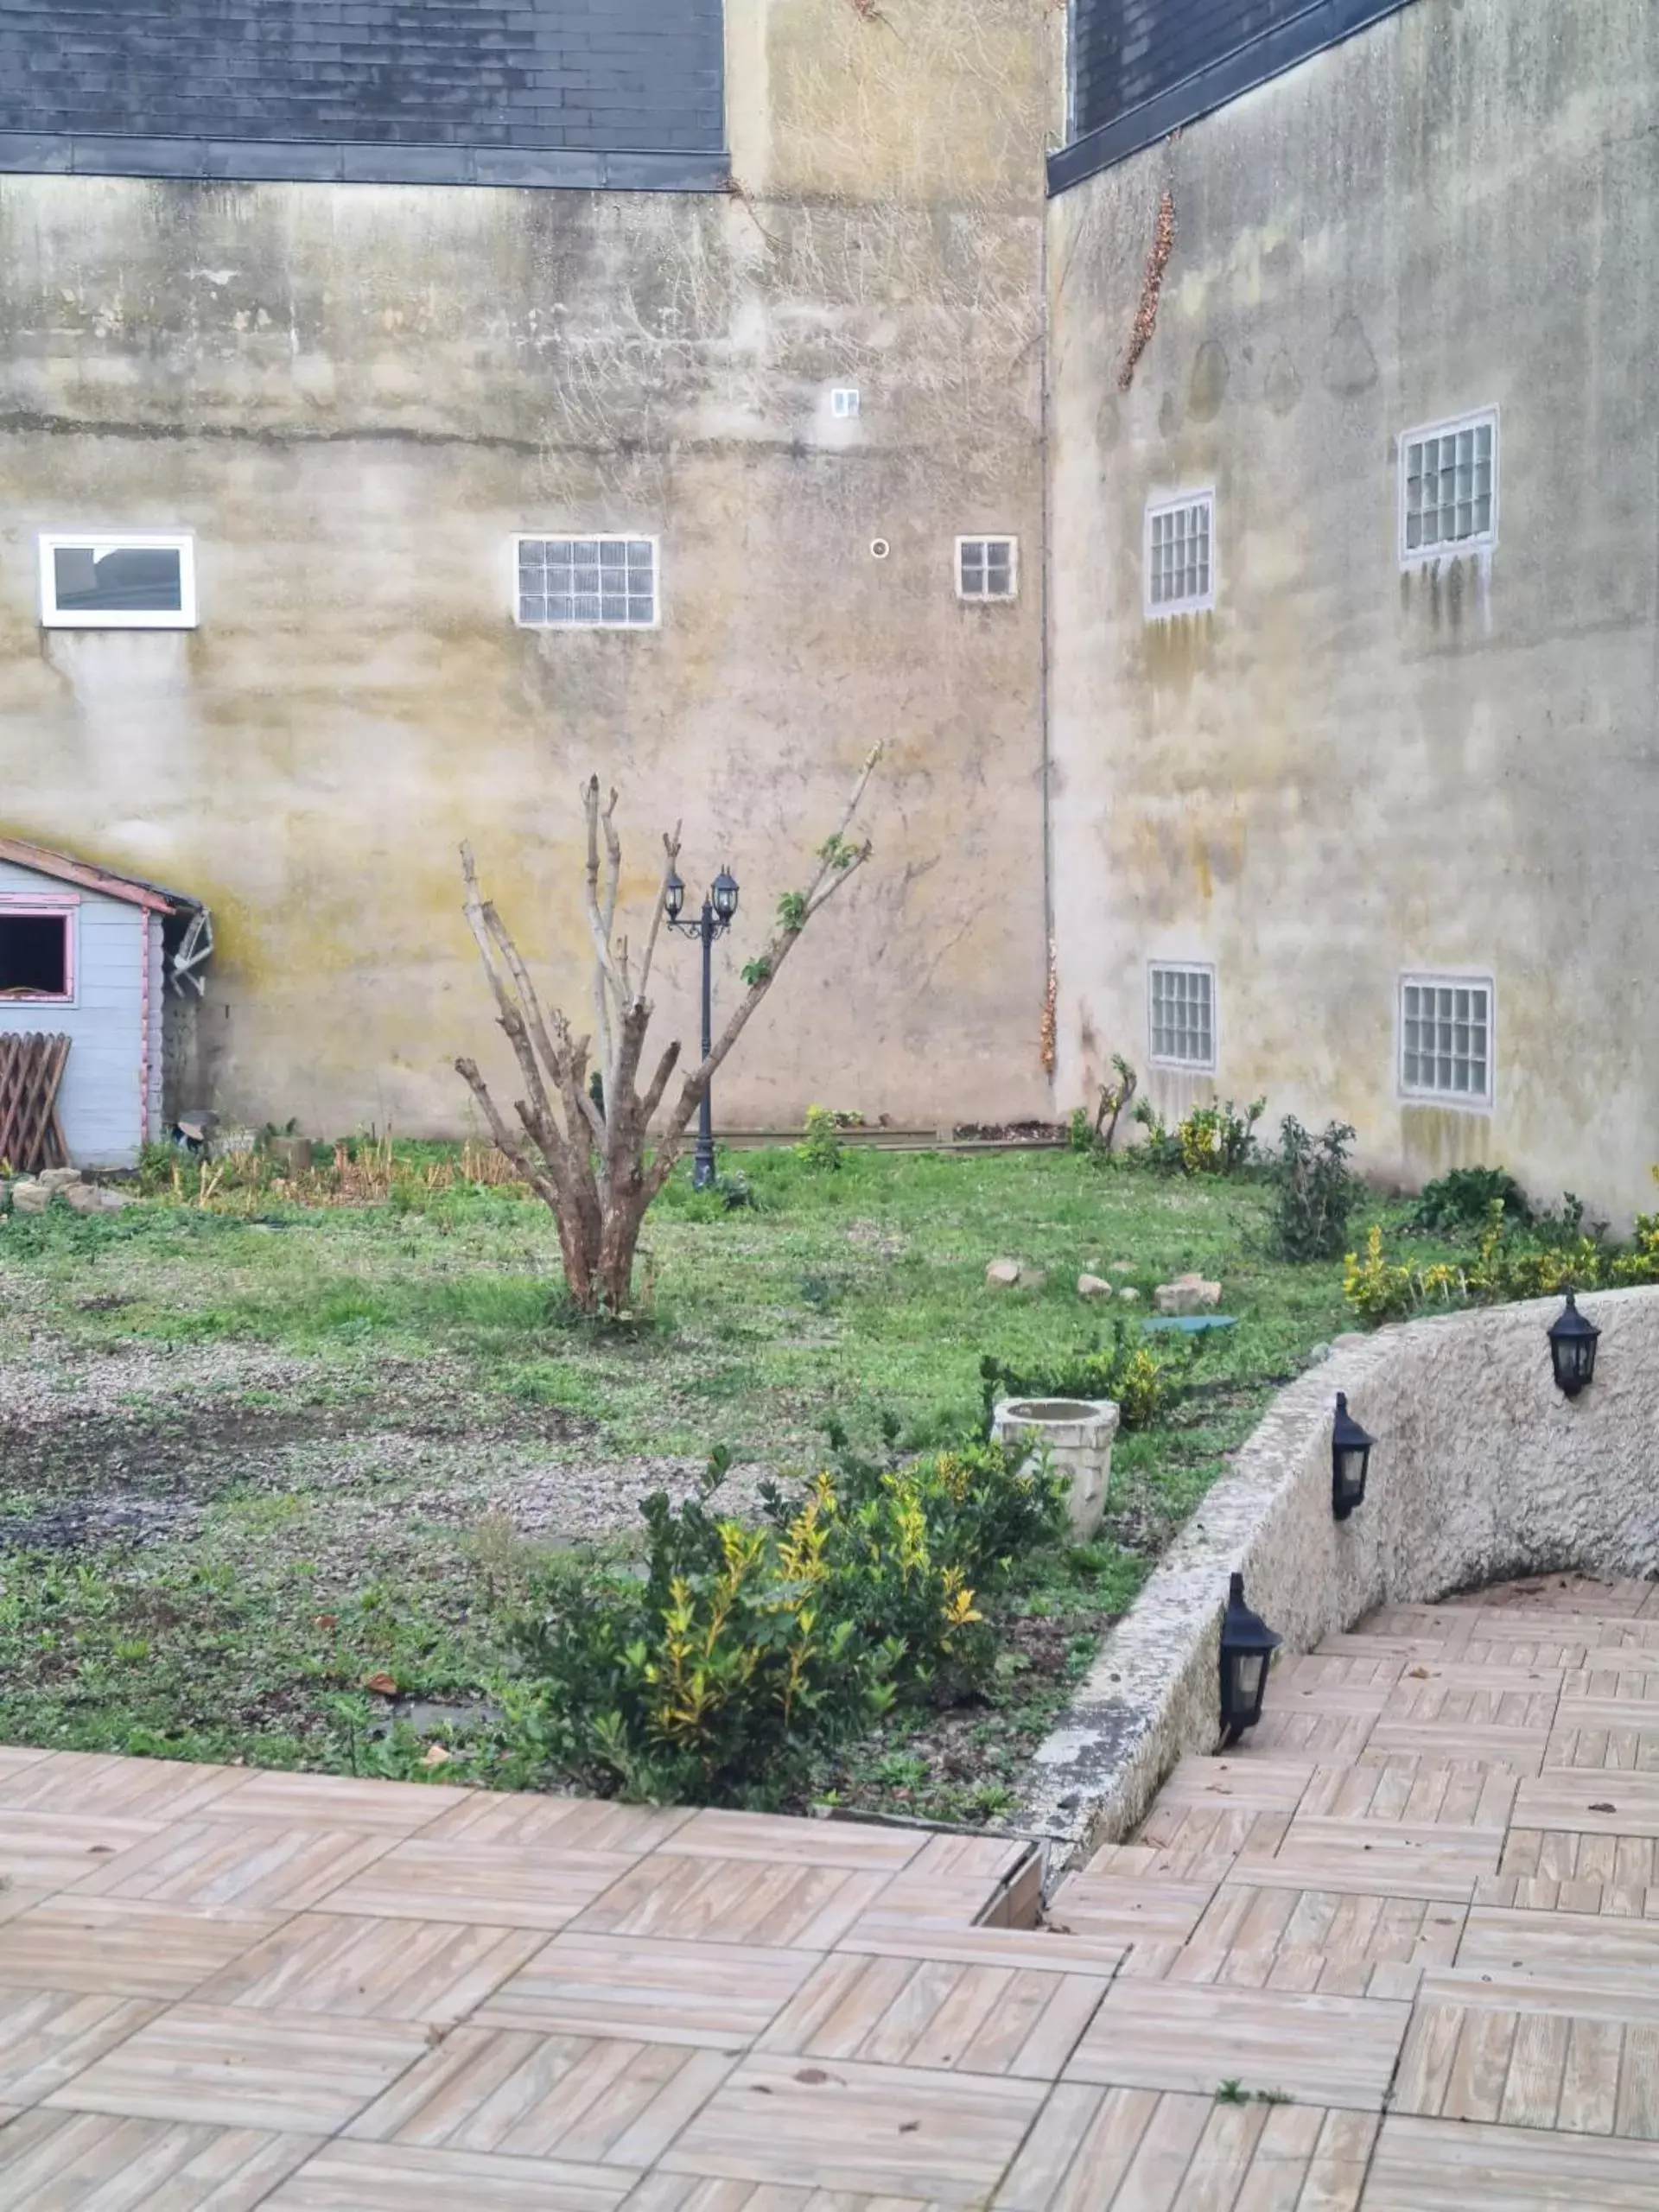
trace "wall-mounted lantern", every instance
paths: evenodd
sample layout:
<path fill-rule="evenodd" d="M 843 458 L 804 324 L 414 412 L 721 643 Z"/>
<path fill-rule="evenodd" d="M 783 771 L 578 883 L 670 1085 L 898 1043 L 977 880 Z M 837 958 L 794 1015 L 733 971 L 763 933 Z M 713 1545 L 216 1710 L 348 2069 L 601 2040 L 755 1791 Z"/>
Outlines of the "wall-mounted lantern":
<path fill-rule="evenodd" d="M 1593 1380 L 1599 1329 L 1579 1313 L 1573 1292 L 1567 1291 L 1565 1309 L 1548 1330 L 1554 1377 L 1560 1389 L 1569 1398 L 1574 1398 Z"/>
<path fill-rule="evenodd" d="M 1376 1440 L 1349 1414 L 1345 1395 L 1338 1392 L 1332 1435 L 1332 1510 L 1335 1520 L 1344 1521 L 1363 1501 L 1366 1492 L 1370 1456 Z"/>
<path fill-rule="evenodd" d="M 1220 1708 L 1224 1745 L 1233 1745 L 1246 1730 L 1255 1726 L 1261 1718 L 1271 1653 L 1283 1642 L 1245 1603 L 1243 1574 L 1235 1573 L 1230 1579 L 1229 1597 L 1220 1638 Z"/>

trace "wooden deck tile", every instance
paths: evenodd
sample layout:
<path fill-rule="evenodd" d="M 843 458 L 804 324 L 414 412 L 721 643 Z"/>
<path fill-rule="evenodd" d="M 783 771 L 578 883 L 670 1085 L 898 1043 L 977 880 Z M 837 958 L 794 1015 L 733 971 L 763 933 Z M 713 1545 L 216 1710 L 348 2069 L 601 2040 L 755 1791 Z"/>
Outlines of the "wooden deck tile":
<path fill-rule="evenodd" d="M 474 2017 L 482 2024 L 546 2033 L 613 2037 L 673 2044 L 699 2044 L 734 2052 L 745 2050 L 788 2003 L 818 1961 L 810 1950 L 572 1932 L 554 1938 L 480 2006 Z"/>
<path fill-rule="evenodd" d="M 269 2212 L 454 2212 L 462 2204 L 471 2212 L 615 2212 L 635 2177 L 625 2169 L 588 2167 L 563 2162 L 340 2142 L 321 2150 L 264 2202 Z"/>
<path fill-rule="evenodd" d="M 153 2004 L 99 1993 L 23 1988 L 0 1988 L 0 2103 L 24 2107 L 48 2097 L 153 2018 L 157 2009 Z"/>
<path fill-rule="evenodd" d="M 1611 2141 L 1497 2125 L 1470 2125 L 1394 2114 L 1383 2122 L 1363 2200 L 1365 2212 L 1649 2212 L 1659 2201 L 1659 2145 Z"/>
<path fill-rule="evenodd" d="M 1253 1886 L 1277 1886 L 1470 1902 L 1477 1878 L 1497 1872 L 1504 1832 L 1301 1815 L 1276 1852 L 1243 1854 L 1229 1878 Z"/>
<path fill-rule="evenodd" d="M 1195 1931 L 1166 1967 L 1172 1979 L 1233 1986 L 1294 1989 L 1345 1995 L 1410 1996 L 1421 1971 L 1452 1964 L 1465 1917 L 1462 1905 L 1415 1897 L 1255 1885 L 1240 1881 L 1223 1886 Z"/>
<path fill-rule="evenodd" d="M 1160 1807 L 1221 1808 L 1262 1813 L 1294 1813 L 1318 1768 L 1315 1761 L 1262 1757 L 1237 1752 L 1209 1758 L 1190 1754 L 1181 1758 L 1160 1792 Z"/>
<path fill-rule="evenodd" d="M 60 1894 L 0 1924 L 0 1983 L 100 1993 L 168 2001 L 181 1999 L 274 1930 L 280 1922 L 270 1915 L 190 1910 L 70 1893 Z"/>
<path fill-rule="evenodd" d="M 142 1899 L 195 1908 L 230 1907 L 255 1911 L 296 1911 L 313 1906 L 391 1847 L 395 1836 L 367 1830 L 291 1827 L 264 1821 L 245 1824 L 219 1819 L 188 1821 L 152 1831 L 143 1843 L 92 1862 L 94 1869 L 74 1884 L 77 1895 Z"/>
<path fill-rule="evenodd" d="M 682 1857 L 666 1850 L 657 1853 L 616 1883 L 574 1923 L 582 1932 L 682 1938 L 705 1942 L 829 1948 L 880 1897 L 892 1878 L 886 1873 L 802 1865 L 763 1865 L 753 1861 Z"/>
<path fill-rule="evenodd" d="M 126 1859 L 137 1847 L 168 1834 L 162 1823 L 111 1819 L 83 1820 L 59 1812 L 13 1811 L 9 1804 L 0 1807 L 0 1880 L 48 1892 L 76 1885 L 118 1859 Z"/>
<path fill-rule="evenodd" d="M 1541 1912 L 1474 1908 L 1471 1911 L 1456 1962 L 1459 1968 L 1501 1973 L 1535 1974 L 1548 1979 L 1621 1986 L 1634 1977 L 1659 1991 L 1659 1920 L 1632 1919 L 1563 1911 Z"/>
<path fill-rule="evenodd" d="M 0 2131 L 0 2202 L 16 2209 L 86 2206 L 90 2212 L 248 2212 L 266 2200 L 269 2190 L 318 2147 L 316 2138 L 39 2109 Z"/>
<path fill-rule="evenodd" d="M 691 1808 L 630 1806 L 607 1801 L 500 1793 L 480 1789 L 464 1793 L 461 1802 L 443 1812 L 422 1832 L 423 1839 L 522 1848 L 570 1849 L 641 1856 L 663 1846 L 694 1816 Z"/>
<path fill-rule="evenodd" d="M 273 1821 L 288 1826 L 335 1829 L 364 1828 L 378 1834 L 409 1835 L 425 1828 L 445 1813 L 464 1806 L 474 1792 L 451 1786 L 365 1780 L 345 1777 L 273 1770 L 251 1770 L 243 1772 L 234 1788 L 214 1802 L 213 1817 L 239 1822 Z"/>
<path fill-rule="evenodd" d="M 871 2196 L 791 2187 L 777 2183 L 752 2184 L 745 2181 L 708 2180 L 659 2171 L 645 2177 L 624 2202 L 623 2212 L 940 2212 L 940 2209 L 922 2200 L 887 2196 Z"/>
<path fill-rule="evenodd" d="M 193 1817 L 246 1779 L 245 1770 L 178 1761 L 62 1751 L 45 1755 L 5 1783 L 4 1803 L 7 1818 L 15 1811 L 58 1813 L 82 1820 L 174 1821 Z"/>
<path fill-rule="evenodd" d="M 1550 1738 L 1548 1726 L 1517 1727 L 1474 1722 L 1459 1723 L 1414 1719 L 1397 1721 L 1385 1716 L 1374 1725 L 1367 1748 L 1375 1754 L 1417 1754 L 1440 1760 L 1480 1760 L 1490 1765 L 1502 1765 L 1518 1774 L 1535 1776 L 1541 1770 Z"/>
<path fill-rule="evenodd" d="M 544 1939 L 540 1930 L 444 1922 L 353 1918 L 321 1912 L 296 1916 L 247 1951 L 199 1992 L 201 2003 L 241 2008 L 448 2024 L 465 2018 L 541 1948 Z"/>
<path fill-rule="evenodd" d="M 758 2058 L 742 2062 L 659 2163 L 667 2171 L 760 2183 L 785 2178 L 791 2184 L 855 2194 L 918 2197 L 950 2205 L 982 2204 L 1006 2171 L 1047 2094 L 1046 2085 L 1009 2079 L 841 2062 L 831 2065 Z"/>
<path fill-rule="evenodd" d="M 862 1958 L 842 1951 L 823 1963 L 778 2018 L 756 2046 L 760 2052 L 944 2070 L 1020 2075 L 1049 2082 L 1057 2077 L 1109 1985 L 1103 1978 L 893 1958 Z"/>
<path fill-rule="evenodd" d="M 1570 1830 L 1581 1834 L 1659 1836 L 1659 1774 L 1634 1772 L 1609 1774 L 1579 1769 L 1549 1768 L 1535 1778 L 1522 1782 L 1513 1813 L 1516 1827 Z"/>
<path fill-rule="evenodd" d="M 884 1828 L 868 1822 L 795 1819 L 702 1808 L 676 1831 L 671 1848 L 676 1854 L 898 1872 L 933 1840 L 924 1830 Z M 995 1846 L 982 1855 L 995 1864 L 1004 1854 L 1005 1847 Z"/>
<path fill-rule="evenodd" d="M 974 1926 L 943 1929 L 916 1926 L 907 1915 L 885 1913 L 879 1909 L 862 1916 L 836 1948 L 865 1955 L 950 1961 L 958 1963 L 1109 1977 L 1120 1966 L 1127 1948 L 1122 1942 L 1086 1930 L 1070 1931 L 1064 1914 L 1057 1913 L 1034 1929 Z"/>
<path fill-rule="evenodd" d="M 130 2007 L 146 2019 L 107 2056 L 97 2058 L 46 2101 L 64 2108 L 226 2126 L 327 2134 L 344 2126 L 429 2046 L 425 2031 L 404 2023 L 180 2005 L 151 2019 L 152 2008 Z"/>
<path fill-rule="evenodd" d="M 54 1755 L 47 1748 L 24 1745 L 0 1745 L 0 1789 L 5 1789 L 9 1798 L 10 1783 L 29 1766 Z"/>
<path fill-rule="evenodd" d="M 1217 1891 L 1214 1881 L 1166 1882 L 1141 1877 L 1084 1873 L 1069 1878 L 1057 1891 L 1050 1910 L 1051 1921 L 1064 1923 L 1072 1933 L 1103 1936 L 1124 1942 L 1184 1942 L 1199 1923 Z"/>
<path fill-rule="evenodd" d="M 731 2071 L 732 2058 L 716 2050 L 609 2038 L 547 2036 L 469 2026 L 455 2030 L 356 2120 L 346 2132 L 355 2139 L 585 2163 L 609 2162 L 642 2170 L 652 2165 Z"/>
<path fill-rule="evenodd" d="M 1405 2033 L 1410 2007 L 1402 2002 L 1160 1981 L 1119 1980 L 1109 1988 L 1065 2071 L 1065 2079 L 1211 2094 L 1224 2080 L 1243 2078 L 1248 2090 L 1285 2092 L 1300 2101 L 1369 2110 L 1380 2107 Z"/>
<path fill-rule="evenodd" d="M 317 1901 L 328 1912 L 483 1923 L 553 1931 L 566 1925 L 638 1863 L 638 1854 L 560 1848 L 553 1838 L 539 1847 L 481 1845 L 424 1837 L 396 1844 L 365 1869 Z"/>

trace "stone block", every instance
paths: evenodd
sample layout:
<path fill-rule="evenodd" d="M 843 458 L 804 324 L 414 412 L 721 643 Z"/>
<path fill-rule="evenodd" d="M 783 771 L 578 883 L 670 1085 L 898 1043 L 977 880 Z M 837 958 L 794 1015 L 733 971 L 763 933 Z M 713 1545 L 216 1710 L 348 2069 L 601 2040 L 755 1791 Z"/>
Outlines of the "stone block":
<path fill-rule="evenodd" d="M 24 1180 L 15 1185 L 12 1191 L 12 1206 L 14 1212 L 22 1215 L 43 1213 L 50 1205 L 54 1193 L 39 1180 Z"/>
<path fill-rule="evenodd" d="M 1154 1303 L 1157 1313 L 1163 1315 L 1194 1315 L 1218 1306 L 1221 1292 L 1219 1283 L 1192 1276 L 1159 1285 L 1154 1291 Z"/>
<path fill-rule="evenodd" d="M 1087 1300 L 1109 1297 L 1112 1294 L 1112 1285 L 1099 1276 L 1084 1271 L 1078 1276 L 1077 1285 L 1077 1294 Z"/>
<path fill-rule="evenodd" d="M 48 1192 L 54 1192 L 80 1184 L 83 1179 L 80 1169 L 71 1166 L 50 1168 L 41 1171 L 37 1179 Z"/>
<path fill-rule="evenodd" d="M 1001 1258 L 994 1261 L 988 1265 L 985 1271 L 985 1281 L 988 1287 L 1011 1287 L 1020 1284 L 1022 1279 L 1021 1265 L 1016 1259 Z"/>
<path fill-rule="evenodd" d="M 86 1216 L 120 1210 L 132 1202 L 130 1197 L 116 1191 L 86 1184 L 80 1184 L 66 1189 L 62 1194 L 66 1204 L 77 1214 Z"/>

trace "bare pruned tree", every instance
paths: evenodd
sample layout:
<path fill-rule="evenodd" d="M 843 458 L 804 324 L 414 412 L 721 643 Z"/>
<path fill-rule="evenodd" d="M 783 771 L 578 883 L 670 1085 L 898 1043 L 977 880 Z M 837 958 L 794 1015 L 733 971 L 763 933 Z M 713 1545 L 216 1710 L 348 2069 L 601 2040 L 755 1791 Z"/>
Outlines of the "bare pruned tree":
<path fill-rule="evenodd" d="M 647 1208 L 671 1175 L 704 1093 L 809 924 L 870 855 L 870 842 L 856 836 L 854 821 L 880 753 L 879 745 L 867 756 L 837 826 L 817 849 L 807 889 L 782 895 L 771 941 L 742 971 L 747 990 L 699 1067 L 682 1079 L 677 1096 L 652 1132 L 682 1053 L 678 1039 L 668 1043 L 642 1089 L 643 1051 L 654 1007 L 646 992 L 680 849 L 680 827 L 664 836 L 664 863 L 643 950 L 637 961 L 616 926 L 622 861 L 613 790 L 602 804 L 596 775 L 582 790 L 588 832 L 584 903 L 593 950 L 592 1034 L 575 1034 L 569 1014 L 556 1007 L 544 1010 L 525 960 L 480 887 L 471 847 L 463 844 L 464 909 L 522 1079 L 524 1094 L 513 1102 L 518 1129 L 502 1113 L 473 1059 L 454 1063 L 489 1122 L 495 1141 L 554 1212 L 569 1294 L 581 1311 L 616 1316 L 629 1306 L 634 1256 Z M 597 1098 L 589 1090 L 590 1058 L 602 1074 Z"/>

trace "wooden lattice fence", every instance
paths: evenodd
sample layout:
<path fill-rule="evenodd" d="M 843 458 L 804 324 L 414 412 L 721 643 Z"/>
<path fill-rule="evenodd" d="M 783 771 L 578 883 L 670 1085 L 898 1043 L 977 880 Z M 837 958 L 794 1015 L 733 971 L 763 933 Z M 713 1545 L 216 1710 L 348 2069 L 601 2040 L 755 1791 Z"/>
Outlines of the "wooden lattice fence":
<path fill-rule="evenodd" d="M 65 1034 L 0 1033 L 0 1166 L 16 1173 L 36 1173 L 45 1167 L 70 1164 L 56 1107 L 72 1039 Z"/>

